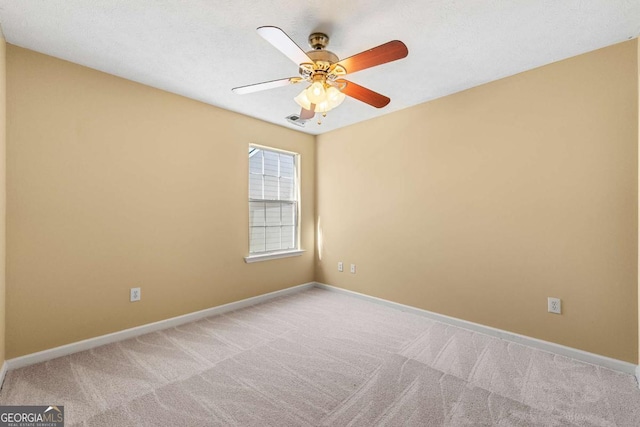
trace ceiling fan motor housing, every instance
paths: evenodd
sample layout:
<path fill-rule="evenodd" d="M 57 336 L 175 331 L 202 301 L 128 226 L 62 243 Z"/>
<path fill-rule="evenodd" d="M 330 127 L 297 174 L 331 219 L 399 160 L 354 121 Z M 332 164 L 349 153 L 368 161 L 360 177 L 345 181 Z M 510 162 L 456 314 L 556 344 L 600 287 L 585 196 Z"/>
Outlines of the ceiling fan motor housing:
<path fill-rule="evenodd" d="M 325 50 L 313 50 L 306 53 L 315 63 L 321 62 L 319 63 L 324 63 L 328 65 L 338 62 L 339 58 L 332 52 Z"/>
<path fill-rule="evenodd" d="M 328 72 L 331 66 L 339 61 L 339 59 L 337 55 L 325 49 L 329 42 L 329 37 L 323 33 L 312 33 L 309 37 L 308 41 L 313 50 L 306 52 L 307 56 L 314 62 L 314 71 Z"/>

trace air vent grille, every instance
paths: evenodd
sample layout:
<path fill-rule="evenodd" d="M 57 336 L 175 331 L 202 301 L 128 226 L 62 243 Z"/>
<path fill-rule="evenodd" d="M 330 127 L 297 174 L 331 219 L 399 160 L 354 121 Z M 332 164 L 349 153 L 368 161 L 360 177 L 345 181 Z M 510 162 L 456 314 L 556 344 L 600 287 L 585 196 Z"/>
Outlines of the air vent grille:
<path fill-rule="evenodd" d="M 304 127 L 306 123 L 306 119 L 301 119 L 299 115 L 295 114 L 293 114 L 286 117 L 285 118 L 287 121 L 297 126 Z"/>

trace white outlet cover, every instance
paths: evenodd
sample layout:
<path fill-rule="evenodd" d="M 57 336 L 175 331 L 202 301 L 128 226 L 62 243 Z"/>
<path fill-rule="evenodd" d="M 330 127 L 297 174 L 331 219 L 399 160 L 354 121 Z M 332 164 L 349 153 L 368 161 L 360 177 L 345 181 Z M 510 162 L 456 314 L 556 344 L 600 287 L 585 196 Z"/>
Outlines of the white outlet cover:
<path fill-rule="evenodd" d="M 130 300 L 131 302 L 140 301 L 141 297 L 141 290 L 138 286 L 138 288 L 131 288 L 130 291 Z"/>
<path fill-rule="evenodd" d="M 350 272 L 353 274 L 357 273 L 356 272 L 356 266 L 355 264 L 351 264 L 350 268 Z"/>
<path fill-rule="evenodd" d="M 338 271 L 341 272 L 343 271 L 343 262 L 338 262 Z"/>
<path fill-rule="evenodd" d="M 556 314 L 561 314 L 561 300 L 558 298 L 548 297 L 548 312 Z"/>

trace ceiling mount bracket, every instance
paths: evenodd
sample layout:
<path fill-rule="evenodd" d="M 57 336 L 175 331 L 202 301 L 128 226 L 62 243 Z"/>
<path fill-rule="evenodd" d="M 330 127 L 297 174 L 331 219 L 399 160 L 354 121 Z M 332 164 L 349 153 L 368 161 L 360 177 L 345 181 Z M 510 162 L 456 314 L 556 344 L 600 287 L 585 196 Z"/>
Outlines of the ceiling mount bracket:
<path fill-rule="evenodd" d="M 308 40 L 309 44 L 314 50 L 318 50 L 325 49 L 329 42 L 329 38 L 326 34 L 317 32 L 310 35 Z"/>

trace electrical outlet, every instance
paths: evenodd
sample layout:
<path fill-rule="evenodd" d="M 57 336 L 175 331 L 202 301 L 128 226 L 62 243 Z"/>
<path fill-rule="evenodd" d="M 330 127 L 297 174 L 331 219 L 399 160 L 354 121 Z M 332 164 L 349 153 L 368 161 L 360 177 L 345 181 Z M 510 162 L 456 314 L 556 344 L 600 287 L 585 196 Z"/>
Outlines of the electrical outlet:
<path fill-rule="evenodd" d="M 356 272 L 356 266 L 355 264 L 351 264 L 350 267 L 350 272 L 353 274 L 357 273 Z"/>
<path fill-rule="evenodd" d="M 141 290 L 138 286 L 137 288 L 131 288 L 130 291 L 130 302 L 140 301 L 141 297 Z"/>
<path fill-rule="evenodd" d="M 558 298 L 548 297 L 548 312 L 556 314 L 561 314 L 561 300 Z"/>
<path fill-rule="evenodd" d="M 339 272 L 343 272 L 343 262 L 341 261 L 339 262 L 338 263 L 338 270 Z"/>

